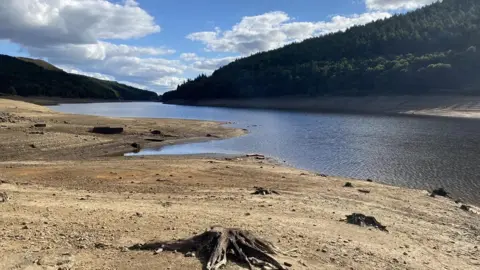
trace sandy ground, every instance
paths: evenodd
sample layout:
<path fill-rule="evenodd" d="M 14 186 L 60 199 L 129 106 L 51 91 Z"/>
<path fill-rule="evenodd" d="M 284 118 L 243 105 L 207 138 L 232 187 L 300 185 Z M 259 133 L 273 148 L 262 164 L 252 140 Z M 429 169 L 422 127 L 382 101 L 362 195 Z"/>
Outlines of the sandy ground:
<path fill-rule="evenodd" d="M 0 100 L 0 111 L 9 111 L 9 118 L 16 123 L 0 123 L 8 127 L 0 129 L 1 142 L 0 189 L 9 195 L 9 201 L 0 204 L 0 269 L 202 269 L 202 261 L 175 253 L 165 252 L 155 255 L 151 252 L 125 250 L 124 247 L 154 239 L 167 240 L 188 237 L 201 232 L 213 225 L 243 228 L 273 242 L 288 254 L 279 258 L 283 262 L 292 263 L 291 269 L 480 269 L 480 210 L 475 206 L 469 211 L 460 210 L 460 205 L 447 198 L 431 198 L 426 191 L 405 189 L 364 181 L 325 176 L 282 166 L 268 160 L 259 160 L 253 157 L 206 157 L 202 156 L 144 157 L 102 156 L 96 145 L 104 143 L 115 145 L 126 138 L 140 139 L 151 129 L 157 129 L 178 137 L 168 137 L 170 141 L 202 138 L 206 132 L 226 137 L 238 135 L 244 132 L 224 128 L 215 123 L 197 121 L 114 119 L 59 114 L 40 107 Z M 59 149 L 49 146 L 34 148 L 17 155 L 6 147 L 18 147 L 31 142 L 20 135 L 30 130 L 31 121 L 47 121 L 47 131 L 35 143 L 39 145 L 68 137 Z M 127 123 L 127 135 L 104 135 L 83 145 L 69 146 L 76 141 L 74 136 L 94 136 L 85 131 L 86 126 L 94 122 Z M 390 233 L 349 224 L 340 220 L 354 211 L 374 216 L 387 227 Z M 251 195 L 255 185 L 275 189 L 280 195 Z M 230 262 L 225 269 L 246 269 Z M 348 180 L 355 186 L 351 189 L 342 186 Z M 357 189 L 370 190 L 369 194 L 361 193 Z M 65 157 L 54 155 L 59 150 Z M 50 138 L 50 131 L 59 137 Z M 83 150 L 90 154 L 77 154 Z"/>

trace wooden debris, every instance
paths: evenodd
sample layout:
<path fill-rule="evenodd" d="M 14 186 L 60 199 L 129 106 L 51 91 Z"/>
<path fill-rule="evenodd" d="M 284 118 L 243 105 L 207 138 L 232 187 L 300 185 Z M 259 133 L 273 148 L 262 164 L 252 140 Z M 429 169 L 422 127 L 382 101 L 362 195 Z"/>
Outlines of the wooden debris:
<path fill-rule="evenodd" d="M 358 192 L 368 194 L 372 191 L 369 190 L 363 189 L 358 189 Z"/>
<path fill-rule="evenodd" d="M 9 197 L 7 193 L 5 192 L 0 192 L 0 203 L 3 203 L 8 201 L 9 199 Z"/>
<path fill-rule="evenodd" d="M 367 216 L 363 214 L 359 213 L 354 213 L 350 215 L 346 215 L 347 219 L 346 218 L 347 223 L 357 225 L 363 227 L 367 226 L 371 226 L 383 231 L 388 232 L 388 231 L 384 225 L 383 225 L 374 218 L 376 217 L 371 216 Z"/>
<path fill-rule="evenodd" d="M 264 160 L 265 158 L 265 156 L 260 154 L 247 154 L 246 157 L 253 157 L 258 160 Z"/>
<path fill-rule="evenodd" d="M 276 191 L 271 189 L 267 189 L 262 187 L 254 187 L 256 190 L 251 194 L 256 195 L 270 195 L 274 194 L 278 195 L 280 194 Z"/>
<path fill-rule="evenodd" d="M 105 134 L 119 134 L 123 132 L 125 130 L 121 127 L 104 127 L 100 126 L 98 127 L 94 127 L 91 131 L 92 133 Z"/>
<path fill-rule="evenodd" d="M 250 270 L 254 270 L 254 266 L 269 267 L 268 269 L 272 269 L 287 270 L 271 255 L 277 255 L 280 251 L 272 243 L 258 238 L 248 231 L 234 228 L 226 228 L 215 226 L 205 232 L 187 239 L 164 242 L 154 242 L 134 245 L 128 249 L 133 250 L 149 250 L 154 251 L 158 250 L 167 251 L 180 252 L 184 254 L 190 254 L 194 252 L 204 259 L 204 268 L 208 270 L 217 270 L 226 265 L 228 259 L 246 263 Z"/>

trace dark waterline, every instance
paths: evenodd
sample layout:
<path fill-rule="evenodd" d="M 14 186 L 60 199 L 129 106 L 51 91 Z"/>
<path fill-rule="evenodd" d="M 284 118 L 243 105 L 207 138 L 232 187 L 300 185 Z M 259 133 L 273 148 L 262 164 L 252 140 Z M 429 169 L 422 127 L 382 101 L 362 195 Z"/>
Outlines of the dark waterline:
<path fill-rule="evenodd" d="M 257 110 L 182 106 L 157 103 L 105 103 L 101 104 L 67 104 L 50 107 L 62 112 L 122 117 L 175 118 L 227 121 L 235 122 L 234 126 L 248 129 L 251 133 L 241 137 L 220 141 L 169 146 L 164 148 L 143 150 L 140 154 L 144 155 L 149 154 L 250 153 L 261 153 L 281 160 L 285 160 L 287 164 L 328 174 L 363 179 L 369 178 L 393 185 L 424 189 L 443 187 L 452 192 L 454 196 L 476 204 L 480 204 L 480 121 L 470 119 L 394 116 L 305 113 L 268 110 Z"/>

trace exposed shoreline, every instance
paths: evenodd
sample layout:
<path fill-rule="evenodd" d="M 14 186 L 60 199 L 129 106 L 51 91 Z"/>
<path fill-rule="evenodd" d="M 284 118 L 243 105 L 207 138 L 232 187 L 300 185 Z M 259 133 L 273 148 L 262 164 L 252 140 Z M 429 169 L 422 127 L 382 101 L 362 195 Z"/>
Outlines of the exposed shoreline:
<path fill-rule="evenodd" d="M 480 97 L 476 96 L 368 96 L 366 97 L 325 97 L 297 98 L 293 97 L 277 98 L 260 98 L 244 100 L 221 99 L 217 100 L 207 100 L 194 102 L 182 100 L 175 100 L 167 102 L 170 104 L 238 108 L 263 109 L 276 109 L 294 111 L 313 112 L 336 113 L 382 114 L 395 115 L 414 115 L 467 118 L 480 118 Z"/>
<path fill-rule="evenodd" d="M 360 180 L 322 175 L 277 164 L 268 159 L 240 156 L 160 156 L 132 157 L 114 156 L 115 151 L 132 151 L 131 143 L 151 137 L 150 129 L 163 131 L 156 139 L 165 139 L 164 143 L 176 143 L 187 140 L 219 139 L 242 135 L 246 131 L 226 127 L 216 122 L 168 119 L 113 118 L 57 113 L 43 107 L 21 102 L 0 99 L 0 117 L 6 121 L 0 123 L 0 190 L 8 193 L 10 200 L 0 204 L 0 236 L 3 240 L 0 251 L 0 269 L 57 269 L 62 266 L 71 269 L 158 269 L 185 270 L 202 269 L 198 258 L 186 258 L 182 254 L 165 252 L 155 256 L 149 252 L 125 251 L 124 247 L 154 239 L 168 240 L 188 237 L 213 225 L 244 228 L 272 241 L 283 250 L 294 250 L 281 260 L 291 263 L 294 269 L 477 269 L 480 264 L 480 209 L 473 206 L 469 212 L 460 209 L 460 204 L 442 197 L 431 198 L 426 191 L 396 187 Z M 390 233 L 348 224 L 339 220 L 355 211 L 374 216 L 389 229 Z M 93 125 L 126 126 L 124 135 L 97 135 L 87 131 Z M 255 185 L 277 190 L 281 195 L 259 196 L 251 194 Z M 31 128 L 32 123 L 46 122 L 46 129 Z M 225 270 L 244 269 L 233 263 L 227 266 Z M 352 183 L 353 188 L 342 187 L 347 181 Z M 358 189 L 370 191 L 363 194 Z"/>

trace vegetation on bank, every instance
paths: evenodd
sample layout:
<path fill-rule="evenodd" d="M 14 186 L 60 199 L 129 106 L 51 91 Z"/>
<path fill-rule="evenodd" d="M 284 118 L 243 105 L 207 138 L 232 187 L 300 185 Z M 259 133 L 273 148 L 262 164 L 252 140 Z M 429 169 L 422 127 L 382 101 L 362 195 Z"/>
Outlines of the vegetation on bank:
<path fill-rule="evenodd" d="M 52 97 L 75 98 L 109 99 L 114 100 L 158 100 L 158 95 L 153 92 L 139 89 L 119 83 L 111 81 L 102 80 L 86 76 L 68 73 L 44 61 L 35 59 L 23 58 L 17 58 L 5 55 L 0 55 L 0 94 L 26 96 L 47 96 Z"/>
<path fill-rule="evenodd" d="M 480 41 L 480 0 L 444 0 L 414 11 L 371 23 L 366 25 L 353 27 L 348 30 L 306 40 L 300 43 L 295 43 L 272 51 L 259 53 L 233 62 L 217 70 L 209 77 L 202 75 L 179 86 L 176 90 L 163 94 L 164 101 L 179 99 L 194 100 L 225 98 L 276 97 L 281 96 L 330 96 L 399 95 L 427 95 L 431 94 L 480 95 L 480 78 L 477 74 L 480 69 L 480 52 L 476 52 Z"/>

